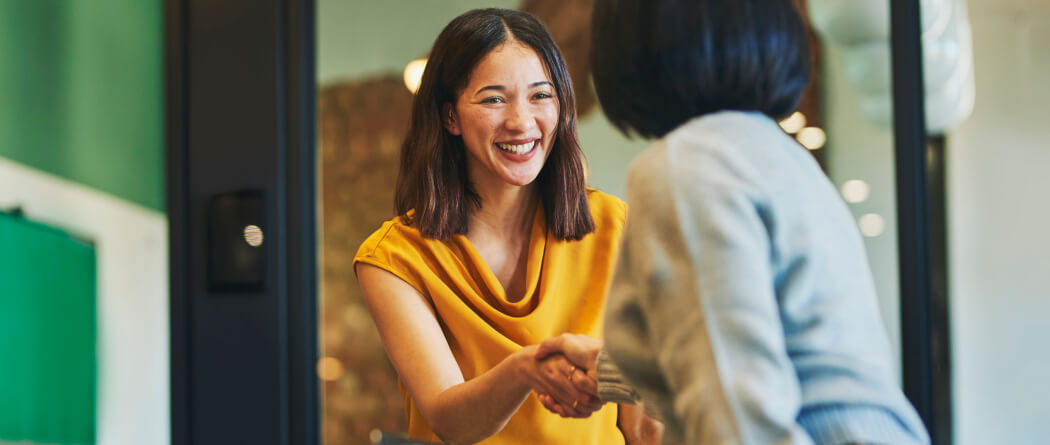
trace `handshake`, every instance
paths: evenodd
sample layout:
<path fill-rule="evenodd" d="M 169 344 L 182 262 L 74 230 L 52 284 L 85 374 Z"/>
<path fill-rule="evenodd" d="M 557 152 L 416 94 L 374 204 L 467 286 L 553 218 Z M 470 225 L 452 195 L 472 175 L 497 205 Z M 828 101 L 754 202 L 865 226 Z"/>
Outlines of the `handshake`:
<path fill-rule="evenodd" d="M 536 348 L 533 355 L 536 371 L 533 383 L 533 388 L 544 407 L 554 413 L 567 418 L 587 418 L 604 405 L 598 394 L 597 360 L 603 344 L 600 340 L 578 334 L 560 334 L 528 348 Z"/>

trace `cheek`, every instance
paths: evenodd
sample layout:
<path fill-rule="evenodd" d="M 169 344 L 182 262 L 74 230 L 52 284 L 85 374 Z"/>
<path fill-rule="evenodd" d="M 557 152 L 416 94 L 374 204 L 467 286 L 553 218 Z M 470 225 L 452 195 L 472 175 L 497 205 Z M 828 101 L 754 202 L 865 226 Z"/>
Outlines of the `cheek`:
<path fill-rule="evenodd" d="M 547 132 L 551 133 L 551 138 L 556 130 L 559 122 L 560 111 L 557 102 L 549 106 L 545 107 L 541 113 L 539 113 L 540 118 L 544 125 Z"/>
<path fill-rule="evenodd" d="M 495 126 L 495 119 L 491 115 L 484 113 L 473 113 L 464 115 L 464 119 L 461 123 L 461 127 L 465 136 L 476 138 L 485 138 Z"/>

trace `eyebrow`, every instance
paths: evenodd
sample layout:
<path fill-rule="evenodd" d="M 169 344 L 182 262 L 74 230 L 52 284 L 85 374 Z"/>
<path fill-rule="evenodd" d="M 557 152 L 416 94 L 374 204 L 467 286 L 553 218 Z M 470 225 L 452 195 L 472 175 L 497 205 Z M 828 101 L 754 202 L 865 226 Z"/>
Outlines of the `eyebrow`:
<path fill-rule="evenodd" d="M 486 90 L 505 91 L 506 87 L 502 85 L 489 85 L 479 88 L 474 94 L 476 95 Z M 538 87 L 538 86 L 547 85 L 553 88 L 554 86 L 552 82 L 544 80 L 545 81 L 541 81 L 535 82 L 529 85 L 530 89 Z"/>

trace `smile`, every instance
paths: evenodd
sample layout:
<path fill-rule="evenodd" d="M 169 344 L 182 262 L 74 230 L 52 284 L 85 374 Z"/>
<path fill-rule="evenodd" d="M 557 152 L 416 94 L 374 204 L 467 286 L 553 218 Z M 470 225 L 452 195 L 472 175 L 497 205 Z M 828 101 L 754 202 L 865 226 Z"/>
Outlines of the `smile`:
<path fill-rule="evenodd" d="M 522 155 L 531 152 L 538 144 L 538 140 L 534 140 L 524 144 L 494 144 L 499 148 L 504 151 L 518 155 Z"/>

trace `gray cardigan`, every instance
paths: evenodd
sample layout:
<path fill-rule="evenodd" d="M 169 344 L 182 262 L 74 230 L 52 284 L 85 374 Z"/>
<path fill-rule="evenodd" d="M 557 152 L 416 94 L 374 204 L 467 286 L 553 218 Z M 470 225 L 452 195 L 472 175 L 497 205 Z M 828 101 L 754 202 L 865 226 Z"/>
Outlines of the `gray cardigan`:
<path fill-rule="evenodd" d="M 609 299 L 605 333 L 607 350 L 637 394 L 609 386 L 616 370 L 604 364 L 602 395 L 642 399 L 665 420 L 665 444 L 841 444 L 845 443 L 924 444 L 930 442 L 920 420 L 896 384 L 888 340 L 879 315 L 874 288 L 861 239 L 851 214 L 810 154 L 768 118 L 758 113 L 722 112 L 694 119 L 659 140 L 632 163 L 628 178 L 629 217 L 620 258 Z"/>

